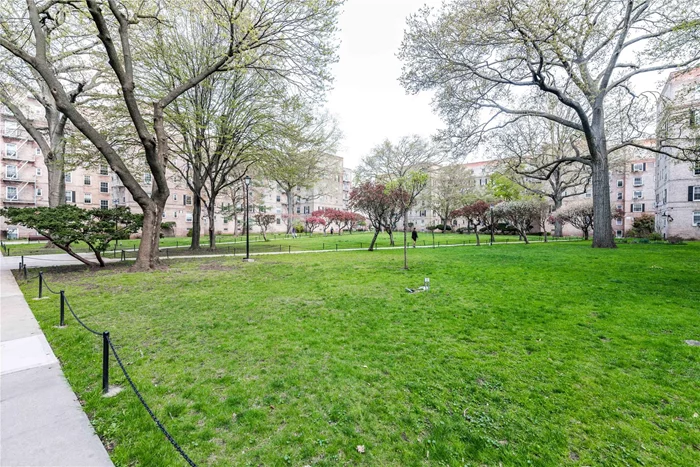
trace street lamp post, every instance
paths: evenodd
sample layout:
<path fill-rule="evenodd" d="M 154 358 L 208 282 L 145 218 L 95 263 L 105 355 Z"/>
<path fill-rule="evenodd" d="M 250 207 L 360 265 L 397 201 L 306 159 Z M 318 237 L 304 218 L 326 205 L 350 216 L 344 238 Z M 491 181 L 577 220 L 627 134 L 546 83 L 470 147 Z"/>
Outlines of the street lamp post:
<path fill-rule="evenodd" d="M 245 190 L 246 194 L 245 213 L 246 237 L 246 256 L 243 261 L 246 262 L 250 262 L 254 261 L 250 258 L 249 243 L 249 217 L 250 213 L 249 204 L 249 188 L 251 180 L 250 176 L 246 175 L 244 178 Z"/>
<path fill-rule="evenodd" d="M 490 222 L 491 226 L 490 239 L 490 245 L 493 245 L 494 241 L 494 216 L 493 205 L 490 205 Z"/>

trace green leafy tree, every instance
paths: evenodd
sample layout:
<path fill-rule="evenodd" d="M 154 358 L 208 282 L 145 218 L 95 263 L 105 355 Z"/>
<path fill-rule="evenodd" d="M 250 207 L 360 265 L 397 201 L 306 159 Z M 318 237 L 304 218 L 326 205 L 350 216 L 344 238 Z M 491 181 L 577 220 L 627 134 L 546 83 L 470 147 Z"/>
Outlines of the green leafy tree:
<path fill-rule="evenodd" d="M 124 238 L 128 238 L 130 234 L 138 231 L 143 226 L 143 216 L 139 214 L 132 214 L 128 207 L 119 207 L 112 209 L 101 209 L 85 210 L 73 205 L 61 205 L 54 207 L 35 207 L 19 208 L 11 207 L 0 210 L 0 215 L 6 217 L 8 224 L 22 225 L 35 231 L 49 239 L 54 245 L 88 266 L 105 266 L 102 254 L 109 246 L 112 241 Z M 73 245 L 77 242 L 85 242 L 94 254 L 97 263 L 78 254 L 73 250 Z"/>
<path fill-rule="evenodd" d="M 644 0 L 605 1 L 567 0 L 445 0 L 438 9 L 425 8 L 410 18 L 399 55 L 404 63 L 401 81 L 410 92 L 433 91 L 436 108 L 447 124 L 442 136 L 465 153 L 523 117 L 544 119 L 572 130 L 582 144 L 573 146 L 570 153 L 558 154 L 558 161 L 583 164 L 590 168 L 595 224 L 601 226 L 611 224 L 609 155 L 629 146 L 665 153 L 674 158 L 683 158 L 681 154 L 643 145 L 639 141 L 648 138 L 655 119 L 656 97 L 647 92 L 636 92 L 635 85 L 643 74 L 663 72 L 697 65 L 700 61 L 700 11 L 696 2 L 681 0 L 652 1 Z M 597 228 L 591 246 L 598 248 L 616 248 L 612 229 Z"/>

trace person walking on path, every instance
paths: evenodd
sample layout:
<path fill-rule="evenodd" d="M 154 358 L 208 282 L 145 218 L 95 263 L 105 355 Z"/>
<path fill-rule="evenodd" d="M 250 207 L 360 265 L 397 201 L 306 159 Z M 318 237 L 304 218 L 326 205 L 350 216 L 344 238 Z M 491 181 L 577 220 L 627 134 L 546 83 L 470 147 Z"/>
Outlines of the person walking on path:
<path fill-rule="evenodd" d="M 411 237 L 413 242 L 413 246 L 414 248 L 416 247 L 416 243 L 418 238 L 418 234 L 415 227 L 414 227 L 412 231 Z"/>

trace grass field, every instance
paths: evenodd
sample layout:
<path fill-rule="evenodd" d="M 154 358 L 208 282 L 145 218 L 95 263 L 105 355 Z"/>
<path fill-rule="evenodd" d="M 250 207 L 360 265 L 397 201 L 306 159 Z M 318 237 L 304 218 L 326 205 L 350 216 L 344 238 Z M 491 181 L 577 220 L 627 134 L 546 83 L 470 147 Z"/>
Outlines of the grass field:
<path fill-rule="evenodd" d="M 374 234 L 366 232 L 356 232 L 352 234 L 332 235 L 315 234 L 311 236 L 305 234 L 294 238 L 285 234 L 269 234 L 266 242 L 260 235 L 251 235 L 250 243 L 251 252 L 273 252 L 316 250 L 367 248 Z M 424 246 L 434 244 L 438 246 L 476 242 L 476 236 L 447 233 L 438 233 L 433 236 L 425 233 L 420 233 L 418 244 Z M 65 253 L 57 248 L 46 248 L 43 242 L 8 244 L 9 256 L 34 256 Z M 163 256 L 188 255 L 195 253 L 188 248 L 191 243 L 191 238 L 164 238 L 160 240 Z M 216 253 L 242 253 L 245 248 L 245 236 L 218 236 Z M 104 256 L 120 258 L 121 250 L 125 250 L 127 258 L 137 255 L 140 239 L 118 241 L 115 248 L 109 248 Z M 376 248 L 384 248 L 390 246 L 390 238 L 388 234 L 383 233 L 377 238 Z M 506 235 L 496 235 L 495 242 L 512 242 L 518 240 L 518 236 Z M 208 248 L 208 239 L 202 238 L 201 249 L 195 254 L 212 254 Z M 77 242 L 72 249 L 79 253 L 90 252 L 88 246 Z M 403 231 L 395 236 L 396 245 L 403 245 Z M 481 240 L 488 242 L 489 234 L 480 234 Z M 541 237 L 533 236 L 529 240 L 540 241 Z"/>
<path fill-rule="evenodd" d="M 250 264 L 233 258 L 172 261 L 166 271 L 129 274 L 121 263 L 101 271 L 46 272 L 50 286 L 65 289 L 70 302 L 88 325 L 109 332 L 138 387 L 174 436 L 198 465 L 340 465 L 407 466 L 419 465 L 524 466 L 599 465 L 698 466 L 700 458 L 700 348 L 685 345 L 685 339 L 700 340 L 700 245 L 622 245 L 616 250 L 593 250 L 585 242 L 410 250 L 410 271 L 403 271 L 401 250 L 262 257 Z M 100 397 L 100 341 L 70 318 L 66 329 L 57 329 L 58 299 L 28 300 L 84 407 L 118 466 L 184 465 L 128 388 L 112 399 Z M 403 288 L 422 285 L 424 276 L 431 278 L 431 291 L 409 295 Z M 36 295 L 36 282 L 22 285 L 28 299 Z M 127 385 L 113 363 L 112 383 Z"/>

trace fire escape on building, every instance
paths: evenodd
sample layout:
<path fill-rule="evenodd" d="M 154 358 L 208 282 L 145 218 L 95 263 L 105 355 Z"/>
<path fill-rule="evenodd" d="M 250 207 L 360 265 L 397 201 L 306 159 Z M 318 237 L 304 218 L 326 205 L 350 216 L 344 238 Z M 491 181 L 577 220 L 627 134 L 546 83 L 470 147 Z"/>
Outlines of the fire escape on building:
<path fill-rule="evenodd" d="M 37 205 L 36 181 L 36 169 L 30 175 L 26 175 L 26 166 L 34 169 L 35 154 L 21 156 L 24 146 L 31 142 L 29 135 L 21 128 L 12 124 L 6 119 L 3 131 L 4 144 L 2 155 L 4 169 L 3 178 L 5 189 L 3 201 L 7 204 L 24 205 Z"/>

